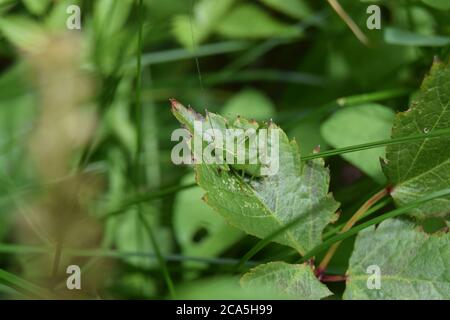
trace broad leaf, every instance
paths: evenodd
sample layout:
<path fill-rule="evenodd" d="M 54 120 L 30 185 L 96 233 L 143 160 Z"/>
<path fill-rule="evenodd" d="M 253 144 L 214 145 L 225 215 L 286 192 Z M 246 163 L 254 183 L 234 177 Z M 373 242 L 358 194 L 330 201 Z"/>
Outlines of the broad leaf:
<path fill-rule="evenodd" d="M 449 136 L 434 138 L 388 146 L 386 150 L 386 160 L 383 166 L 384 171 L 394 188 L 392 194 L 395 201 L 400 206 L 418 199 L 421 195 L 447 188 L 450 181 L 450 140 Z M 436 130 L 450 127 L 450 69 L 448 64 L 434 63 L 430 75 L 425 78 L 420 91 L 408 111 L 398 114 L 395 119 L 392 131 L 392 138 L 398 138 L 414 134 L 431 132 Z M 434 216 L 447 216 L 450 212 L 450 197 L 446 197 L 427 202 L 414 210 L 410 213 L 419 218 Z"/>
<path fill-rule="evenodd" d="M 194 48 L 194 42 L 198 44 L 205 40 L 219 23 L 232 5 L 235 0 L 224 0 L 220 1 L 212 0 L 200 0 L 195 6 L 193 16 L 185 15 L 180 15 L 175 18 L 173 24 L 173 33 L 177 40 L 186 48 Z"/>
<path fill-rule="evenodd" d="M 245 89 L 237 94 L 230 98 L 222 109 L 222 113 L 227 117 L 233 118 L 239 116 L 246 118 L 249 118 L 257 120 L 269 119 L 273 117 L 275 112 L 274 106 L 272 102 L 266 95 L 261 92 L 257 90 L 251 89 Z"/>
<path fill-rule="evenodd" d="M 278 37 L 287 38 L 300 36 L 302 32 L 297 26 L 286 24 L 275 19 L 255 5 L 251 4 L 242 4 L 229 13 L 221 22 L 216 30 L 223 36 L 234 38 L 257 38 Z"/>
<path fill-rule="evenodd" d="M 322 151 L 328 150 L 329 146 L 327 142 L 321 134 L 321 127 L 323 119 L 320 114 L 317 116 L 309 116 L 304 120 L 299 122 L 297 126 L 293 129 L 289 131 L 289 136 L 294 138 L 299 145 L 300 151 L 303 156 L 312 154 L 315 150 L 319 149 Z"/>
<path fill-rule="evenodd" d="M 418 229 L 412 222 L 398 219 L 391 219 L 382 223 L 377 229 L 373 227 L 363 231 L 358 235 L 348 271 L 347 287 L 344 295 L 344 299 L 450 299 L 450 236 L 449 232 L 429 235 Z M 375 278 L 378 271 L 380 275 L 378 287 Z"/>
<path fill-rule="evenodd" d="M 265 4 L 270 7 L 276 10 L 294 18 L 301 19 L 308 17 L 311 13 L 311 9 L 307 3 L 303 0 L 260 0 Z"/>
<path fill-rule="evenodd" d="M 353 145 L 361 144 L 389 138 L 391 128 L 394 116 L 394 112 L 390 109 L 384 106 L 377 104 L 365 104 L 340 110 L 331 116 L 321 127 L 321 132 L 326 141 L 335 148 L 347 147 Z M 385 179 L 378 159 L 384 155 L 384 148 L 376 148 L 367 150 L 351 153 L 343 154 L 342 157 L 360 169 L 379 183 L 384 183 Z"/>
<path fill-rule="evenodd" d="M 267 264 L 261 265 L 253 269 L 241 278 L 241 284 L 244 288 L 253 289 L 254 287 L 261 288 L 267 288 L 266 290 L 275 294 L 283 294 L 295 299 L 308 300 L 317 300 L 332 295 L 326 286 L 320 282 L 314 274 L 312 268 L 306 264 L 297 265 L 280 262 L 272 262 Z"/>
<path fill-rule="evenodd" d="M 215 209 L 232 225 L 252 235 L 262 238 L 266 237 L 295 220 L 299 222 L 288 230 L 274 239 L 274 241 L 295 248 L 301 255 L 321 242 L 322 232 L 326 225 L 335 219 L 335 212 L 339 205 L 328 192 L 329 182 L 329 173 L 321 158 L 301 164 L 298 147 L 295 141 L 290 141 L 284 133 L 280 130 L 279 145 L 279 169 L 276 174 L 253 179 L 242 176 L 237 170 L 242 168 L 225 165 L 203 164 L 196 165 L 197 183 L 208 192 L 204 198 L 207 203 Z M 215 124 L 213 128 L 234 127 L 223 118 L 211 113 L 205 118 L 191 109 L 187 109 L 177 102 L 173 101 L 172 111 L 179 121 L 194 135 L 199 134 L 193 131 L 193 119 L 200 120 L 206 124 L 211 121 Z M 276 125 L 272 123 L 268 125 L 269 130 L 280 129 Z M 233 124 L 242 123 L 245 119 L 239 119 Z"/>
<path fill-rule="evenodd" d="M 188 256 L 209 257 L 214 257 L 220 254 L 243 236 L 242 232 L 228 225 L 221 216 L 220 216 L 211 208 L 200 200 L 203 194 L 202 188 L 196 187 L 178 192 L 174 209 L 174 218 L 173 222 L 176 236 L 183 253 Z M 183 184 L 193 183 L 195 179 L 193 174 L 189 174 L 181 180 Z"/>

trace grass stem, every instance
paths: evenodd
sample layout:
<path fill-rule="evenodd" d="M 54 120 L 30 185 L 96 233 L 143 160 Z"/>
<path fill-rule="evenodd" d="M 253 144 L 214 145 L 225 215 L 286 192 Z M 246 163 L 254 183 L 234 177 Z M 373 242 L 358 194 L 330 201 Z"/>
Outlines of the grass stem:
<path fill-rule="evenodd" d="M 362 218 L 371 207 L 387 195 L 389 194 L 389 188 L 384 188 L 378 192 L 366 201 L 347 222 L 342 229 L 341 234 L 351 229 L 355 224 L 358 221 Z M 329 263 L 334 255 L 340 244 L 340 241 L 331 246 L 317 269 L 317 274 L 321 277 L 326 270 Z"/>
<path fill-rule="evenodd" d="M 324 151 L 301 157 L 302 161 L 312 160 L 318 158 L 323 158 L 337 155 L 354 152 L 375 148 L 415 141 L 440 137 L 447 135 L 450 135 L 450 128 L 446 128 L 432 131 L 428 133 L 410 135 L 408 136 L 391 139 L 380 140 L 378 141 L 356 145 L 340 148 Z"/>
<path fill-rule="evenodd" d="M 367 46 L 369 45 L 369 40 L 354 21 L 346 12 L 342 7 L 337 0 L 327 0 L 330 5 L 333 9 L 347 25 L 358 39 L 360 42 Z"/>
<path fill-rule="evenodd" d="M 136 86 L 136 111 L 135 116 L 137 128 L 137 148 L 135 160 L 134 177 L 134 181 L 136 189 L 139 193 L 139 189 L 145 177 L 145 168 L 142 162 L 142 157 L 144 152 L 143 143 L 143 111 L 141 98 L 142 82 L 142 64 L 141 59 L 142 55 L 143 39 L 144 7 L 143 0 L 138 0 L 139 19 L 138 44 L 136 70 L 137 75 Z M 161 251 L 154 232 L 151 225 L 145 218 L 142 211 L 142 206 L 138 205 L 137 210 L 140 223 L 143 225 L 149 237 L 154 251 L 158 260 L 159 265 L 170 294 L 172 298 L 175 298 L 175 293 L 172 280 L 164 258 L 161 253 Z"/>
<path fill-rule="evenodd" d="M 303 263 L 309 260 L 335 243 L 346 239 L 369 227 L 380 223 L 388 219 L 396 217 L 402 215 L 419 206 L 427 202 L 432 200 L 450 195 L 450 187 L 427 195 L 417 200 L 406 205 L 374 218 L 366 222 L 360 224 L 343 233 L 340 233 L 323 242 L 311 250 L 300 259 L 299 263 Z"/>

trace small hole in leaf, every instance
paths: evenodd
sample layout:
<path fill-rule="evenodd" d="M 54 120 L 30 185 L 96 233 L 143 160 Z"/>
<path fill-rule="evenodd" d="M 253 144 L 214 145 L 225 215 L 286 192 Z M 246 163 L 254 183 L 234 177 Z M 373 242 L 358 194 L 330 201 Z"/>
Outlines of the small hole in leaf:
<path fill-rule="evenodd" d="M 195 232 L 192 238 L 192 240 L 194 243 L 198 243 L 202 241 L 205 237 L 207 237 L 209 233 L 207 229 L 203 227 L 201 227 Z"/>

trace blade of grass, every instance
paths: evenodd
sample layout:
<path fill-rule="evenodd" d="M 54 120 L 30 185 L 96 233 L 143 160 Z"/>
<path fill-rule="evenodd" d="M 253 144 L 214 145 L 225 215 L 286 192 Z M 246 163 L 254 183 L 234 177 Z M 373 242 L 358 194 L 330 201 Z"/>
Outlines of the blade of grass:
<path fill-rule="evenodd" d="M 283 39 L 271 38 L 264 41 L 252 47 L 247 51 L 238 56 L 236 59 L 227 65 L 221 73 L 229 75 L 233 73 L 255 61 L 260 57 L 264 55 L 276 47 L 287 44 L 290 44 L 294 42 L 299 41 L 298 39 Z M 312 26 L 319 26 L 324 19 L 327 14 L 326 10 L 322 10 L 309 17 L 305 20 L 300 22 L 297 27 L 303 31 Z"/>
<path fill-rule="evenodd" d="M 63 249 L 63 243 L 61 239 L 59 239 L 56 243 L 55 249 L 53 262 L 51 276 L 54 279 L 56 279 L 58 275 L 58 271 L 62 255 Z"/>
<path fill-rule="evenodd" d="M 282 82 L 315 86 L 325 86 L 326 84 L 325 80 L 321 77 L 313 74 L 297 72 L 268 69 L 255 69 L 251 70 L 243 70 L 232 74 L 220 73 L 209 75 L 205 80 L 206 83 L 210 85 L 215 85 L 223 83 L 238 82 L 260 81 L 273 82 Z"/>
<path fill-rule="evenodd" d="M 196 68 L 198 76 L 199 84 L 202 93 L 204 93 L 204 88 L 201 69 L 200 66 L 199 57 L 197 53 L 197 44 L 195 36 L 194 28 L 193 23 L 193 18 L 195 9 L 195 4 L 196 0 L 191 0 L 191 11 L 189 17 L 190 32 L 191 36 L 192 46 Z"/>
<path fill-rule="evenodd" d="M 241 270 L 245 263 L 274 239 L 279 235 L 293 227 L 302 221 L 304 217 L 299 217 L 292 220 L 292 221 L 265 238 L 261 240 L 244 255 L 236 266 L 236 270 Z M 367 225 L 366 227 L 378 223 L 377 221 L 382 221 L 392 216 L 396 216 L 402 214 L 419 205 L 427 201 L 450 194 L 450 189 L 446 189 L 424 197 L 408 205 L 390 212 L 389 212 L 360 225 Z M 345 237 L 341 239 L 342 235 L 346 235 L 348 237 L 359 231 L 351 231 L 357 228 L 356 226 L 348 231 L 335 236 L 327 240 L 317 247 L 312 250 L 303 257 L 301 261 L 304 262 L 306 261 L 317 253 L 323 251 L 329 246 L 340 240 L 345 239 Z M 373 221 L 376 221 L 373 223 L 368 225 L 367 224 Z M 315 210 L 315 208 L 311 208 L 311 210 Z M 379 220 L 381 216 L 382 220 Z M 314 252 L 314 255 L 310 254 Z M 304 258 L 308 256 L 308 259 Z"/>
<path fill-rule="evenodd" d="M 306 215 L 302 215 L 294 219 L 268 236 L 262 239 L 255 245 L 241 258 L 236 266 L 236 270 L 242 270 L 243 266 L 256 254 L 272 241 L 274 239 L 286 231 L 298 224 L 305 219 Z M 319 204 L 317 204 L 311 208 L 310 211 L 314 211 Z"/>
<path fill-rule="evenodd" d="M 144 194 L 136 196 L 131 199 L 126 201 L 115 209 L 114 209 L 103 216 L 101 219 L 107 219 L 114 216 L 121 214 L 132 206 L 147 202 L 167 196 L 178 192 L 187 189 L 197 186 L 196 182 L 184 185 L 170 187 L 155 193 Z"/>
<path fill-rule="evenodd" d="M 340 232 L 343 233 L 347 231 L 353 227 L 355 223 L 359 221 L 367 212 L 371 207 L 379 201 L 390 193 L 390 188 L 385 188 L 375 194 L 366 201 L 356 212 L 345 224 Z M 341 242 L 338 242 L 331 246 L 316 271 L 316 273 L 320 278 L 325 272 L 327 267 L 333 256 L 337 250 Z"/>
<path fill-rule="evenodd" d="M 409 142 L 416 141 L 423 139 L 428 139 L 440 137 L 450 134 L 450 128 L 445 129 L 435 130 L 428 133 L 421 134 L 417 134 L 393 139 L 388 139 L 357 145 L 334 149 L 330 150 L 309 155 L 302 157 L 302 161 L 305 161 L 318 158 L 322 158 L 348 153 L 375 148 Z"/>
<path fill-rule="evenodd" d="M 304 122 L 311 118 L 325 116 L 331 112 L 339 109 L 340 107 L 386 100 L 408 95 L 412 90 L 405 88 L 398 88 L 396 89 L 391 89 L 367 93 L 344 97 L 305 111 L 292 113 L 282 113 L 277 116 L 277 121 L 285 121 L 283 128 L 287 130 L 295 128 L 299 124 Z"/>
<path fill-rule="evenodd" d="M 27 295 L 33 298 L 49 298 L 53 295 L 46 289 L 38 286 L 11 273 L 4 270 L 0 269 L 0 281 L 4 283 L 5 285 L 20 289 L 20 291 L 24 293 L 28 293 Z"/>
<path fill-rule="evenodd" d="M 149 236 L 156 256 L 161 269 L 162 274 L 165 280 L 170 294 L 172 298 L 175 298 L 176 296 L 173 283 L 167 266 L 166 261 L 163 256 L 160 249 L 153 231 L 151 226 L 142 214 L 142 210 L 139 210 L 138 213 L 140 217 L 140 220 L 143 224 L 145 229 L 146 229 Z"/>
<path fill-rule="evenodd" d="M 143 145 L 143 120 L 142 113 L 143 115 L 142 106 L 141 96 L 142 84 L 142 64 L 141 55 L 143 43 L 143 14 L 142 10 L 144 10 L 143 4 L 143 0 L 137 0 L 137 5 L 139 12 L 138 35 L 138 48 L 136 56 L 136 86 L 135 95 L 136 101 L 135 112 L 135 116 L 137 132 L 137 148 L 135 158 L 135 177 L 134 177 L 136 185 L 139 186 L 142 178 L 142 174 L 141 169 L 142 165 L 141 160 Z"/>
<path fill-rule="evenodd" d="M 30 228 L 37 237 L 39 239 L 44 243 L 50 243 L 51 241 L 50 239 L 36 221 L 34 211 L 32 207 L 30 207 L 26 201 L 25 202 L 19 193 L 18 193 L 11 187 L 14 183 L 10 177 L 5 177 L 5 181 L 2 181 L 2 185 L 1 189 L 5 191 L 7 197 L 9 197 L 13 204 L 16 208 L 19 213 L 23 216 L 24 221 L 28 224 Z"/>
<path fill-rule="evenodd" d="M 143 140 L 143 114 L 141 97 L 142 83 L 142 63 L 141 59 L 142 55 L 143 39 L 144 9 L 143 0 L 137 0 L 137 4 L 139 16 L 138 44 L 136 70 L 137 75 L 136 88 L 136 111 L 135 116 L 137 124 L 137 149 L 135 157 L 135 164 L 134 172 L 135 174 L 134 181 L 137 191 L 145 177 L 145 167 L 142 162 L 144 153 Z M 161 271 L 169 292 L 172 298 L 175 298 L 175 293 L 173 283 L 165 261 L 163 257 L 158 243 L 151 225 L 145 218 L 143 214 L 142 206 L 138 205 L 137 209 L 140 222 L 144 227 L 147 232 L 158 261 Z"/>
<path fill-rule="evenodd" d="M 450 188 L 438 191 L 425 196 L 420 199 L 409 204 L 384 214 L 374 218 L 366 222 L 360 224 L 343 233 L 337 235 L 330 238 L 311 250 L 311 251 L 304 255 L 300 261 L 300 263 L 304 263 L 329 247 L 335 243 L 346 239 L 371 226 L 381 223 L 382 221 L 402 215 L 422 204 L 426 202 L 437 198 L 444 197 L 450 195 Z"/>
<path fill-rule="evenodd" d="M 361 219 L 365 218 L 371 215 L 387 205 L 392 202 L 392 198 L 388 198 L 382 201 L 381 201 L 368 210 L 362 217 L 361 215 Z M 339 232 L 344 226 L 345 222 L 335 226 L 323 234 L 323 239 L 327 239 Z"/>
<path fill-rule="evenodd" d="M 411 93 L 411 90 L 404 88 L 397 89 L 391 89 L 368 93 L 355 95 L 341 98 L 337 99 L 338 105 L 343 106 L 349 106 L 366 103 L 377 101 L 386 100 L 407 95 Z"/>
<path fill-rule="evenodd" d="M 84 257 L 111 258 L 138 257 L 148 257 L 152 259 L 157 259 L 155 252 L 137 251 L 124 251 L 109 249 L 79 249 L 65 248 L 65 256 Z M 231 258 L 216 258 L 210 257 L 192 256 L 173 254 L 166 255 L 162 255 L 164 260 L 170 262 L 182 262 L 189 261 L 201 263 L 209 265 L 230 265 L 235 266 L 239 260 Z M 10 244 L 0 243 L 0 252 L 7 254 L 52 254 L 54 249 L 53 247 Z M 255 266 L 261 262 L 255 261 L 249 261 L 246 265 L 247 267 Z"/>
<path fill-rule="evenodd" d="M 132 197 L 128 200 L 125 201 L 115 209 L 107 213 L 99 219 L 108 219 L 108 218 L 122 213 L 132 206 L 147 202 L 168 196 L 177 192 L 197 186 L 196 182 L 184 185 L 179 185 L 167 187 L 163 189 L 155 191 L 150 191 L 144 194 L 140 194 Z M 18 198 L 14 198 L 14 195 L 24 195 L 27 193 L 35 191 L 38 192 L 42 186 L 37 184 L 35 185 L 28 185 L 15 188 L 6 189 L 5 186 L 9 186 L 10 182 L 9 179 L 1 180 L 0 178 L 0 182 L 3 186 L 3 189 L 7 191 L 7 196 L 0 197 L 0 201 L 6 201 L 6 199 L 11 198 L 18 204 L 18 207 L 22 207 L 22 205 L 19 206 L 22 200 Z M 72 175 L 66 177 L 56 181 L 56 180 L 49 185 L 56 184 L 64 181 L 73 177 Z M 91 172 L 90 170 L 85 172 Z"/>
<path fill-rule="evenodd" d="M 391 197 L 386 199 L 380 202 L 375 205 L 370 209 L 361 217 L 361 219 L 365 218 L 371 215 L 379 210 L 384 207 L 392 201 Z M 266 262 L 276 260 L 280 260 L 293 259 L 297 257 L 298 257 L 298 253 L 293 250 L 290 250 L 290 252 L 281 252 L 281 253 L 270 258 L 270 260 Z M 323 234 L 322 238 L 326 240 L 327 239 L 339 232 L 345 224 L 345 222 L 335 226 Z"/>
<path fill-rule="evenodd" d="M 287 44 L 294 41 L 291 39 L 275 39 L 271 38 L 251 48 L 246 52 L 242 54 L 235 60 L 228 64 L 224 69 L 223 73 L 231 74 L 235 72 L 249 64 L 253 62 L 274 48 L 280 45 Z"/>
<path fill-rule="evenodd" d="M 250 43 L 239 41 L 228 41 L 224 42 L 220 42 L 211 44 L 205 44 L 198 47 L 195 53 L 191 50 L 185 49 L 173 49 L 143 54 L 141 59 L 143 68 L 144 67 L 152 65 L 172 62 L 191 59 L 196 56 L 201 57 L 230 53 L 244 50 L 250 47 Z M 125 69 L 131 69 L 135 68 L 135 61 L 131 61 L 125 65 Z"/>

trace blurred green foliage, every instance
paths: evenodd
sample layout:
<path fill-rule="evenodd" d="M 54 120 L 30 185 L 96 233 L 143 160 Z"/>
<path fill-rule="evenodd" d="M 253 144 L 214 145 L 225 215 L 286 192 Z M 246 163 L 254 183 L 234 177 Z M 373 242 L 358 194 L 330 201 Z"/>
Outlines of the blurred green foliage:
<path fill-rule="evenodd" d="M 93 172 L 105 181 L 98 200 L 92 205 L 98 219 L 114 212 L 111 217 L 102 218 L 103 233 L 98 250 L 115 250 L 115 255 L 92 255 L 81 260 L 74 254 L 72 261 L 81 263 L 84 271 L 102 267 L 94 261 L 103 260 L 116 266 L 110 276 L 96 291 L 106 298 L 163 298 L 169 295 L 151 237 L 138 212 L 152 228 L 161 254 L 166 257 L 169 274 L 182 296 L 197 297 L 197 292 L 185 288 L 198 285 L 211 289 L 211 297 L 233 297 L 235 277 L 225 275 L 235 273 L 234 264 L 256 241 L 231 227 L 200 200 L 203 193 L 198 187 L 177 191 L 195 180 L 189 167 L 173 165 L 170 159 L 171 148 L 170 133 L 179 126 L 170 114 L 168 98 L 174 98 L 199 110 L 206 109 L 231 117 L 238 115 L 259 120 L 273 119 L 299 142 L 302 155 L 310 154 L 318 144 L 322 150 L 388 138 L 394 112 L 407 109 L 410 94 L 414 93 L 434 59 L 444 59 L 449 55 L 450 33 L 450 3 L 444 0 L 372 1 L 340 0 L 341 4 L 371 41 L 369 46 L 363 45 L 325 1 L 291 0 L 192 0 L 143 1 L 143 8 L 134 0 L 0 0 L 0 242 L 6 245 L 0 251 L 0 268 L 25 275 L 30 261 L 40 254 L 5 249 L 16 242 L 15 216 L 28 214 L 30 200 L 47 190 L 40 184 L 30 166 L 27 146 L 39 111 L 39 89 L 33 86 L 33 74 L 24 54 L 38 49 L 39 42 L 48 34 L 80 33 L 83 45 L 79 48 L 83 60 L 80 67 L 95 80 L 92 102 L 98 115 L 98 123 L 92 141 L 74 158 L 73 170 Z M 373 149 L 326 160 L 332 171 L 332 188 L 344 212 L 353 212 L 365 195 L 379 188 L 384 183 L 377 158 L 383 154 L 383 149 Z M 368 30 L 366 8 L 372 2 L 382 7 L 382 30 Z M 66 29 L 67 7 L 74 4 L 81 6 L 82 30 Z M 256 260 L 271 260 L 276 255 L 288 261 L 291 251 L 274 243 L 257 255 Z M 345 271 L 352 244 L 350 239 L 340 248 L 341 255 L 330 266 L 330 270 Z M 337 99 L 367 93 L 367 100 L 352 106 L 341 106 Z M 136 86 L 136 54 L 142 57 L 142 89 Z M 39 285 L 51 270 L 38 270 L 28 280 Z M 0 284 L 0 297 L 17 298 L 16 290 Z M 143 114 L 136 113 L 136 90 L 141 90 Z M 143 159 L 135 159 L 139 147 L 138 138 L 142 139 Z M 143 30 L 142 53 L 138 52 L 139 27 Z M 133 177 L 137 171 L 142 179 L 137 188 Z M 149 201 L 139 195 L 161 194 Z M 62 268 L 55 280 L 64 281 L 65 275 Z M 53 248 L 53 243 L 41 243 L 43 247 Z M 383 97 L 369 94 L 388 92 Z M 333 292 L 339 297 L 342 287 Z M 88 297 L 94 295 L 86 288 Z"/>

